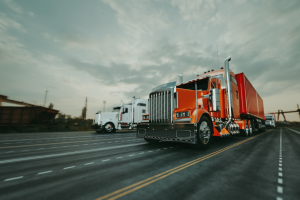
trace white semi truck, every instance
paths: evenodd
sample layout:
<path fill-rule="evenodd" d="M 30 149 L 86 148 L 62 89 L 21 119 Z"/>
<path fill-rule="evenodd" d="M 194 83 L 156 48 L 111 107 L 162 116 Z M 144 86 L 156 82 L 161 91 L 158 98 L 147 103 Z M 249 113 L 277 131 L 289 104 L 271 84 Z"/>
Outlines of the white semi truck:
<path fill-rule="evenodd" d="M 276 123 L 276 118 L 275 114 L 265 114 L 265 121 L 266 119 L 265 124 L 268 128 L 269 127 L 277 128 Z"/>
<path fill-rule="evenodd" d="M 102 112 L 100 111 L 95 114 L 95 118 L 92 127 L 93 131 L 94 130 L 98 133 L 104 132 L 107 133 L 111 133 L 117 131 L 115 130 L 127 129 L 131 129 L 136 128 L 137 124 L 141 122 L 142 121 L 142 117 L 144 114 L 148 114 L 148 101 L 145 99 L 134 99 L 128 103 L 124 105 L 123 106 L 122 100 L 120 106 L 114 107 L 112 112 Z"/>

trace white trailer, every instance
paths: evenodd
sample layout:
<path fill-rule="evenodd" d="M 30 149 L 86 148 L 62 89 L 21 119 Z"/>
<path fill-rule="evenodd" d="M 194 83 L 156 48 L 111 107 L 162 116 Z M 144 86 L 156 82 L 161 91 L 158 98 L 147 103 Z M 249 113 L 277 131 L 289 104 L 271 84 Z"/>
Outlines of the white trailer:
<path fill-rule="evenodd" d="M 142 117 L 144 114 L 148 114 L 148 101 L 145 99 L 135 99 L 135 97 L 132 101 L 127 104 L 123 105 L 123 104 L 121 100 L 121 105 L 117 107 L 114 107 L 112 112 L 102 112 L 100 111 L 95 114 L 95 118 L 92 127 L 92 129 L 99 133 L 103 132 L 110 133 L 114 132 L 119 129 L 119 130 L 124 129 L 131 129 L 136 128 L 137 124 L 141 122 L 142 121 Z"/>

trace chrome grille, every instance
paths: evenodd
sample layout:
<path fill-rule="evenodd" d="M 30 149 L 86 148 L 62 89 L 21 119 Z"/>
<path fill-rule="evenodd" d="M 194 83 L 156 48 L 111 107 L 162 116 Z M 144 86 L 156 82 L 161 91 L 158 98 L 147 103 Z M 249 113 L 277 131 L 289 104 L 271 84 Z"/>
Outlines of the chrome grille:
<path fill-rule="evenodd" d="M 171 92 L 169 91 L 163 91 L 165 92 L 161 92 L 151 93 L 150 96 L 149 100 L 150 104 L 150 123 L 165 123 L 170 122 L 171 118 L 172 120 L 173 111 L 172 107 L 174 107 L 174 102 L 172 102 L 171 104 Z"/>

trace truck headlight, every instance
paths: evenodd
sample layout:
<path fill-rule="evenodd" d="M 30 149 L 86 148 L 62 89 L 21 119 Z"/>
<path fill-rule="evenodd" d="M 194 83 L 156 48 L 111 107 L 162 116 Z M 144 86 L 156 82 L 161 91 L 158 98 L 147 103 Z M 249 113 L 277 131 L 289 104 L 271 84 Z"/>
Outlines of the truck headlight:
<path fill-rule="evenodd" d="M 149 115 L 145 115 L 147 116 L 143 116 L 143 120 L 149 120 Z"/>
<path fill-rule="evenodd" d="M 189 111 L 185 111 L 187 112 L 177 112 L 176 115 L 177 118 L 182 117 L 189 117 Z"/>

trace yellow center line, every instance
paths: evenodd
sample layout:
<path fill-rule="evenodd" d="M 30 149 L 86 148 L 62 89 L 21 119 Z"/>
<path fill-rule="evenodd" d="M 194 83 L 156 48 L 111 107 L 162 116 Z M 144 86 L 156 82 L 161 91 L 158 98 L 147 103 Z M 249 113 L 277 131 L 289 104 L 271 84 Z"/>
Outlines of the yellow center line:
<path fill-rule="evenodd" d="M 95 200 L 101 200 L 106 199 L 113 200 L 123 196 L 139 189 L 157 181 L 173 174 L 184 169 L 200 162 L 214 156 L 219 154 L 234 147 L 244 143 L 270 131 L 272 130 L 270 130 L 265 132 L 247 139 L 216 151 L 209 154 L 196 159 L 176 167 L 151 177 L 139 182 L 126 187 L 113 192 L 98 198 Z"/>
<path fill-rule="evenodd" d="M 72 143 L 84 142 L 93 141 L 97 141 L 101 140 L 99 141 L 106 140 L 120 139 L 124 139 L 125 138 L 113 138 L 111 139 L 106 139 L 92 140 L 76 141 L 69 142 L 53 143 L 42 144 L 28 145 L 16 146 L 0 147 L 0 149 L 6 148 L 10 148 L 23 147 L 34 146 L 49 145 L 57 144 Z M 125 139 L 132 138 L 136 138 L 134 137 L 126 137 Z"/>

